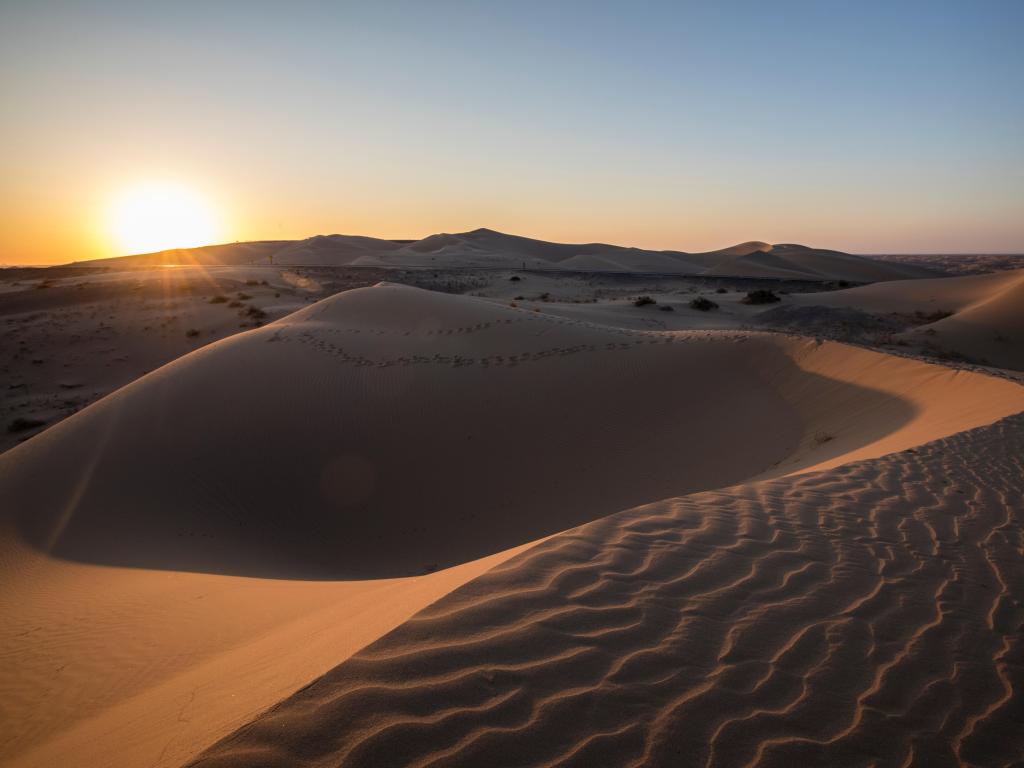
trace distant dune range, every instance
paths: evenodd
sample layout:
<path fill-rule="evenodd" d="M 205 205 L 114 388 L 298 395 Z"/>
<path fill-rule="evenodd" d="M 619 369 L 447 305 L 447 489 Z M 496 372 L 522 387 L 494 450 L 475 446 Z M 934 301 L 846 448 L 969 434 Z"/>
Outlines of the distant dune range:
<path fill-rule="evenodd" d="M 179 765 L 313 680 L 328 675 L 218 746 L 200 765 L 475 764 L 591 764 L 596 749 L 612 764 L 669 764 L 681 750 L 701 765 L 712 748 L 722 764 L 739 765 L 761 753 L 779 762 L 836 744 L 859 750 L 865 737 L 889 755 L 940 729 L 954 754 L 975 754 L 986 727 L 1002 738 L 1002 751 L 1018 749 L 1006 724 L 1018 713 L 1021 521 L 1004 510 L 1021 508 L 1019 419 L 962 436 L 1024 410 L 1024 389 L 1009 381 L 828 342 L 754 332 L 649 332 L 612 328 L 474 298 L 383 284 L 337 294 L 266 326 L 210 344 L 143 377 L 0 456 L 0 632 L 0 759 L 6 766 Z M 997 476 L 986 491 L 978 461 Z M 921 696 L 942 706 L 914 714 Z M 976 668 L 964 693 L 956 680 Z M 407 624 L 411 616 L 468 583 Z"/>
<path fill-rule="evenodd" d="M 795 244 L 772 245 L 761 242 L 749 242 L 716 251 L 701 253 L 645 250 L 597 243 L 585 244 L 560 244 L 501 233 L 486 228 L 464 233 L 432 235 L 417 241 L 398 241 L 346 235 L 322 235 L 299 241 L 271 241 L 220 245 L 84 262 L 91 266 L 148 266 L 163 264 L 235 265 L 272 263 L 283 266 L 346 266 L 459 268 L 548 269 L 593 272 L 643 272 L 698 275 L 744 276 L 783 279 L 867 282 L 937 276 L 940 272 L 916 265 L 880 261 L 831 250 L 817 249 Z"/>

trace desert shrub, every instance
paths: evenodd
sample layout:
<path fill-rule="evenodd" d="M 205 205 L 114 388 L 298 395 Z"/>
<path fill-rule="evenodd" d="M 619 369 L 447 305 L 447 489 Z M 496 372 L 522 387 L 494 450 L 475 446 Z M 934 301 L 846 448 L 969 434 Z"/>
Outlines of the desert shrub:
<path fill-rule="evenodd" d="M 260 284 L 257 280 L 253 279 L 249 279 L 245 281 L 245 284 L 249 286 L 256 286 Z"/>
<path fill-rule="evenodd" d="M 235 308 L 242 307 L 243 305 L 241 301 L 233 300 L 227 306 L 230 308 Z"/>
<path fill-rule="evenodd" d="M 512 282 L 517 282 L 522 281 L 520 277 L 516 275 L 513 275 L 508 279 Z"/>
<path fill-rule="evenodd" d="M 925 351 L 938 360 L 953 362 L 972 363 L 979 362 L 955 350 L 943 348 L 935 346 L 931 346 Z"/>
<path fill-rule="evenodd" d="M 249 295 L 242 292 L 237 293 L 237 295 L 238 299 L 243 301 L 248 300 L 252 298 L 253 297 Z"/>
<path fill-rule="evenodd" d="M 634 302 L 634 306 L 639 307 L 656 304 L 656 300 L 649 296 L 642 296 L 637 298 Z"/>
<path fill-rule="evenodd" d="M 186 331 L 185 335 L 189 338 L 194 338 L 199 336 L 200 332 L 198 329 L 192 328 Z"/>
<path fill-rule="evenodd" d="M 246 315 L 256 320 L 261 320 L 267 318 L 267 313 L 258 307 L 250 306 L 244 311 L 243 315 Z"/>
<path fill-rule="evenodd" d="M 951 316 L 953 315 L 953 311 L 943 310 L 936 310 L 929 312 L 917 311 L 914 315 L 915 321 L 921 324 L 933 323 Z"/>
<path fill-rule="evenodd" d="M 228 302 L 228 297 L 221 295 L 216 295 L 210 299 L 209 303 L 214 304 L 224 303 Z"/>
<path fill-rule="evenodd" d="M 672 305 L 663 305 L 659 306 L 659 310 L 661 311 L 670 312 L 674 311 L 674 307 L 670 306 Z"/>
<path fill-rule="evenodd" d="M 30 430 L 45 425 L 45 421 L 33 418 L 17 417 L 8 423 L 7 431 L 10 433 L 15 433 Z"/>
<path fill-rule="evenodd" d="M 727 289 L 723 287 L 720 287 L 716 289 L 716 293 L 720 294 L 724 294 L 727 293 Z"/>
<path fill-rule="evenodd" d="M 819 430 L 814 433 L 814 439 L 815 443 L 819 444 L 823 444 L 830 441 L 834 439 L 834 436 L 825 432 L 821 430 Z"/>
<path fill-rule="evenodd" d="M 718 308 L 719 305 L 715 302 L 702 296 L 698 296 L 690 301 L 690 307 L 693 309 L 706 312 Z"/>
<path fill-rule="evenodd" d="M 550 293 L 546 292 L 539 296 L 539 300 L 544 301 L 550 301 Z"/>
<path fill-rule="evenodd" d="M 757 289 L 747 293 L 746 297 L 742 300 L 743 303 L 753 305 L 772 303 L 781 301 L 780 297 L 772 291 L 768 289 Z"/>

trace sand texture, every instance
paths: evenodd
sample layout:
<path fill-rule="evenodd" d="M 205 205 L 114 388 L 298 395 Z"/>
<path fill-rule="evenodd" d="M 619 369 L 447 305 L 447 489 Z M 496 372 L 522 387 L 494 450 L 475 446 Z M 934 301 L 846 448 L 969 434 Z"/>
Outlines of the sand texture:
<path fill-rule="evenodd" d="M 549 540 L 453 593 L 204 754 L 195 766 L 573 766 L 1012 765 L 1024 756 L 1024 648 L 1020 596 L 1024 587 L 1024 419 L 1016 417 L 907 451 L 829 470 L 667 500 L 599 520 Z"/>
<path fill-rule="evenodd" d="M 383 284 L 341 292 L 268 324 L 208 344 L 145 375 L 0 456 L 0 763 L 13 766 L 176 766 L 220 741 L 202 760 L 212 765 L 680 764 L 833 763 L 906 764 L 912 754 L 963 764 L 1008 764 L 1021 750 L 1010 724 L 1020 717 L 1021 431 L 1024 389 L 1012 381 L 826 341 L 751 331 L 646 331 L 548 314 L 510 302 Z"/>

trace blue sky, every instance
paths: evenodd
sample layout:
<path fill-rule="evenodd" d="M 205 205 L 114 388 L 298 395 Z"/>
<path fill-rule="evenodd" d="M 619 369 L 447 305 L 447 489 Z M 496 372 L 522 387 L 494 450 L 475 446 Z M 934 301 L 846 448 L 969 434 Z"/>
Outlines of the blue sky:
<path fill-rule="evenodd" d="M 407 238 L 485 226 L 543 238 L 699 250 L 751 239 L 812 244 L 860 252 L 1024 251 L 1024 2 L 427 3 L 5 3 L 0 10 L 0 140 L 4 142 L 0 202 L 13 218 L 0 234 L 0 261 L 52 261 L 111 252 L 101 211 L 121 186 L 154 178 L 173 178 L 196 187 L 214 201 L 225 222 L 225 239 L 296 237 L 331 231 Z"/>

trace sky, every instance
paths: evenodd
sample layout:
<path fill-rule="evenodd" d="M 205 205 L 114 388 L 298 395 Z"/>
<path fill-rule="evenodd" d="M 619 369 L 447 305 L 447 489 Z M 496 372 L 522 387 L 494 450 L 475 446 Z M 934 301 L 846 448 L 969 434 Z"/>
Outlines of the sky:
<path fill-rule="evenodd" d="M 292 239 L 331 232 L 407 239 L 485 227 L 543 239 L 699 251 L 751 240 L 794 242 L 861 253 L 1024 252 L 1024 3 L 1017 0 L 842 2 L 530 2 L 216 2 L 67 2 L 0 0 L 0 263 L 57 263 L 124 253 L 111 212 L 126 189 L 152 182 L 177 184 L 199 195 L 216 223 L 215 240 Z"/>

